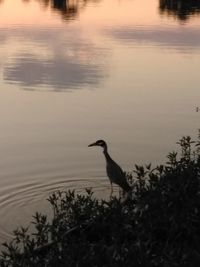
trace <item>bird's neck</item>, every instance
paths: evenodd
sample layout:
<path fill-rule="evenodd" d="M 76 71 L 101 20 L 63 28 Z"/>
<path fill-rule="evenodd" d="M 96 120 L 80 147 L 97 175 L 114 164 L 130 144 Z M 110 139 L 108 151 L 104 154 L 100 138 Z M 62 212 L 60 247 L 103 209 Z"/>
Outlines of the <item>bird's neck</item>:
<path fill-rule="evenodd" d="M 112 160 L 112 159 L 109 154 L 108 151 L 107 147 L 106 145 L 103 149 L 104 157 L 105 155 L 106 160 Z"/>

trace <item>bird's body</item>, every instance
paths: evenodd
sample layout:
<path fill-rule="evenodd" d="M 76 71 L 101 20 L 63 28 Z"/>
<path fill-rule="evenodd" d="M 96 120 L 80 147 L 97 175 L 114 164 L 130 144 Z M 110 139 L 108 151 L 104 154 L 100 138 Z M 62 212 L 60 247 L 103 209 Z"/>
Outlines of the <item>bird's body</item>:
<path fill-rule="evenodd" d="M 125 192 L 129 192 L 131 189 L 131 188 L 126 179 L 126 175 L 125 174 L 121 168 L 110 156 L 108 152 L 107 146 L 106 142 L 102 140 L 99 140 L 88 146 L 99 146 L 103 147 L 103 151 L 106 161 L 106 167 L 107 175 L 110 181 L 111 185 L 111 196 L 112 194 L 113 189 L 112 187 L 112 183 L 114 183 L 121 187 Z"/>

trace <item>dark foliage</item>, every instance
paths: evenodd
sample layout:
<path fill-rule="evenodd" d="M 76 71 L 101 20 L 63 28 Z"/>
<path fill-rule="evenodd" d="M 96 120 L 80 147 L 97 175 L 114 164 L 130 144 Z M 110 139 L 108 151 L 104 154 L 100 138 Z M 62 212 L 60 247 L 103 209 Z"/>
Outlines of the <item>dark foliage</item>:
<path fill-rule="evenodd" d="M 166 13 L 169 15 L 175 16 L 177 18 L 182 21 L 184 21 L 188 19 L 192 16 L 195 15 L 199 15 L 200 11 L 200 1 L 198 0 L 159 0 L 159 4 L 160 12 L 162 13 Z"/>
<path fill-rule="evenodd" d="M 26 228 L 20 228 L 14 232 L 15 238 L 9 243 L 4 244 L 5 249 L 1 252 L 0 267 L 29 267 L 33 266 L 42 267 L 86 266 L 90 267 L 103 266 L 118 267 L 122 266 L 147 267 L 164 266 L 162 267 L 189 266 L 194 267 L 200 265 L 200 164 L 199 141 L 193 142 L 190 137 L 183 137 L 178 143 L 181 148 L 180 155 L 174 152 L 169 154 L 167 164 L 152 169 L 150 164 L 144 167 L 136 165 L 133 173 L 126 175 L 133 188 L 132 199 L 125 202 L 117 198 L 113 198 L 109 201 L 95 199 L 91 190 L 87 189 L 84 195 L 77 194 L 73 191 L 63 192 L 57 192 L 50 196 L 48 200 L 53 209 L 53 218 L 49 223 L 46 216 L 38 213 L 33 217 L 33 221 L 35 232 L 30 234 Z"/>

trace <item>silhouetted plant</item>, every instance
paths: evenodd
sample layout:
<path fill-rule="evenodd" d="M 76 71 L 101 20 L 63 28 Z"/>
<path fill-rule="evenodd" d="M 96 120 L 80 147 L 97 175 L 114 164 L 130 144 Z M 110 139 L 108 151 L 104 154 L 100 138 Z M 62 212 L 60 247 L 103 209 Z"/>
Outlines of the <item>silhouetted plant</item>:
<path fill-rule="evenodd" d="M 27 228 L 20 228 L 14 232 L 15 238 L 10 242 L 4 244 L 5 249 L 1 254 L 0 266 L 4 267 L 17 266 L 23 267 L 40 266 L 102 266 L 146 266 L 150 267 L 161 266 L 193 266 L 200 266 L 200 176 L 200 138 L 195 142 L 189 137 L 184 137 L 179 140 L 180 151 L 170 153 L 166 164 L 152 168 L 151 164 L 140 166 L 136 165 L 132 173 L 127 174 L 127 179 L 131 183 L 133 190 L 132 198 L 125 202 L 115 197 L 109 201 L 99 200 L 94 197 L 91 189 L 86 189 L 86 194 L 78 194 L 74 191 L 60 192 L 53 193 L 48 199 L 53 211 L 53 218 L 48 221 L 47 216 L 37 213 L 33 218 L 34 231 L 30 234 Z"/>

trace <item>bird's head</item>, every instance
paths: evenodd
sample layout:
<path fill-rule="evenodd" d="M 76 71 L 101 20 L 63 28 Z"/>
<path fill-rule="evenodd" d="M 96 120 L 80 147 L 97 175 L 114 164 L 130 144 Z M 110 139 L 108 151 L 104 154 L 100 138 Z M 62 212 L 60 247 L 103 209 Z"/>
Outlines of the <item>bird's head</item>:
<path fill-rule="evenodd" d="M 97 140 L 97 141 L 89 145 L 88 146 L 88 147 L 95 146 L 99 146 L 103 148 L 106 148 L 107 146 L 106 142 L 103 140 Z"/>

